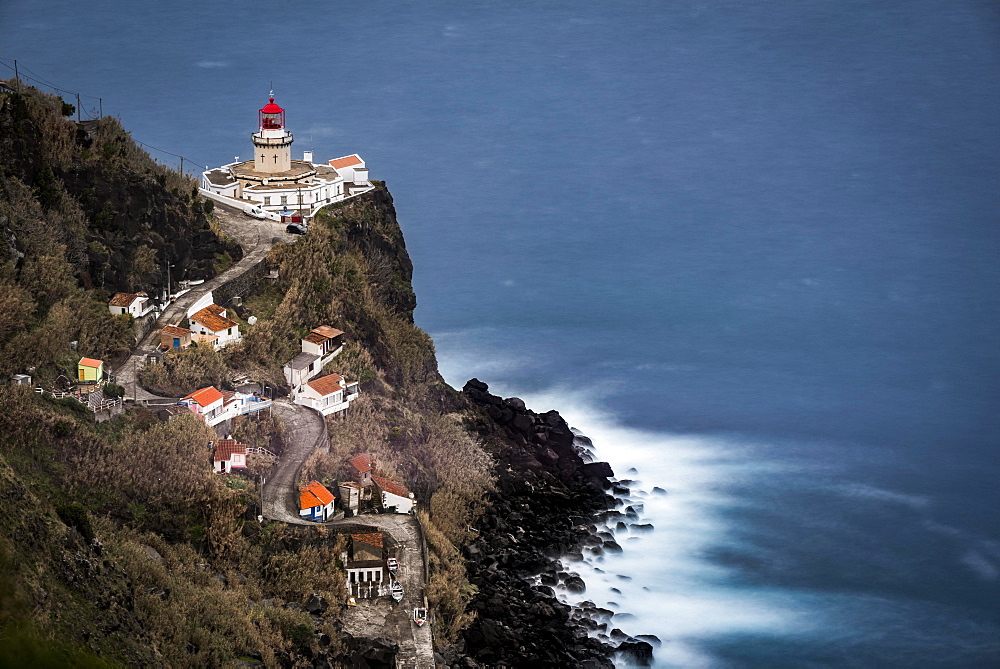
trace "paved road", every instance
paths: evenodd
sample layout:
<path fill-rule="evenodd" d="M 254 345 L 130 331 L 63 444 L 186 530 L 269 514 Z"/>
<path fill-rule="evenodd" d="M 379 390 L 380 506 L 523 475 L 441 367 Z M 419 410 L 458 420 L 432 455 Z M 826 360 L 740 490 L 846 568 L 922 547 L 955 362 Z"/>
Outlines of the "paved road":
<path fill-rule="evenodd" d="M 275 239 L 289 241 L 295 238 L 286 234 L 282 225 L 271 221 L 259 220 L 245 215 L 233 208 L 216 204 L 215 213 L 226 234 L 237 241 L 244 248 L 244 257 L 224 272 L 196 287 L 178 298 L 165 309 L 149 332 L 138 344 L 127 359 L 115 369 L 116 382 L 127 390 L 125 397 L 149 401 L 173 399 L 178 398 L 164 398 L 149 392 L 136 383 L 136 377 L 145 364 L 147 354 L 152 352 L 159 346 L 159 331 L 166 325 L 177 325 L 187 327 L 185 320 L 187 309 L 197 301 L 200 297 L 241 273 L 265 257 L 273 245 Z"/>
<path fill-rule="evenodd" d="M 262 496 L 263 514 L 265 518 L 293 524 L 310 525 L 315 524 L 298 516 L 298 477 L 301 466 L 315 448 L 327 445 L 323 443 L 327 438 L 325 419 L 317 412 L 300 405 L 293 404 L 285 400 L 276 400 L 272 406 L 273 413 L 283 421 L 285 429 L 283 437 L 284 449 L 263 487 Z"/>

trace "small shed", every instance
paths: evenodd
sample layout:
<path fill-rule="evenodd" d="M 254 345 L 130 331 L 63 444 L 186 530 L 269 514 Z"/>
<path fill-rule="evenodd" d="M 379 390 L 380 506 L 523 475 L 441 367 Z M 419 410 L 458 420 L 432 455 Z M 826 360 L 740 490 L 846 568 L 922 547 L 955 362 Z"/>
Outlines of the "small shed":
<path fill-rule="evenodd" d="M 12 376 L 12 380 L 13 384 L 18 385 L 31 385 L 32 381 L 32 377 L 30 375 L 22 374 L 17 374 Z"/>
<path fill-rule="evenodd" d="M 371 485 L 372 481 L 372 476 L 373 464 L 370 455 L 365 453 L 361 453 L 350 458 L 349 462 L 356 475 L 356 479 L 359 484 L 364 487 Z"/>
<path fill-rule="evenodd" d="M 339 484 L 339 491 L 341 494 L 341 507 L 346 510 L 350 510 L 357 514 L 359 509 L 362 490 L 362 486 L 354 481 L 344 482 Z"/>
<path fill-rule="evenodd" d="M 160 345 L 162 349 L 182 350 L 188 348 L 192 342 L 192 331 L 189 329 L 171 325 L 163 327 L 160 333 Z"/>
<path fill-rule="evenodd" d="M 78 363 L 78 375 L 77 379 L 80 383 L 87 384 L 95 384 L 103 380 L 105 375 L 104 361 L 100 360 L 83 357 Z"/>
<path fill-rule="evenodd" d="M 229 473 L 234 469 L 246 468 L 246 464 L 247 448 L 245 444 L 237 443 L 236 439 L 221 439 L 216 442 L 213 457 L 213 470 L 217 473 Z"/>

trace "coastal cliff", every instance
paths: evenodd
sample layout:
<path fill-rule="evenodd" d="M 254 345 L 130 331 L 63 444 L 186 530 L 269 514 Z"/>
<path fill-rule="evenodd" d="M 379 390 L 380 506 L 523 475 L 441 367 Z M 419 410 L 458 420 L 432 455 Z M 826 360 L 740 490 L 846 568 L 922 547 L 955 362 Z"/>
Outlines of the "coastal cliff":
<path fill-rule="evenodd" d="M 275 285 L 260 284 L 241 306 L 242 341 L 218 353 L 205 348 L 173 354 L 143 377 L 194 389 L 208 376 L 223 386 L 244 375 L 281 386 L 281 365 L 294 355 L 299 338 L 323 322 L 343 330 L 348 343 L 334 363 L 337 372 L 360 383 L 361 393 L 346 421 L 328 420 L 329 444 L 304 462 L 302 477 L 343 481 L 346 457 L 359 451 L 372 454 L 381 469 L 414 491 L 429 551 L 428 597 L 439 664 L 455 666 L 609 666 L 614 647 L 587 636 L 598 627 L 556 599 L 552 586 L 579 587 L 578 579 L 558 569 L 557 557 L 576 553 L 593 532 L 592 515 L 611 506 L 608 465 L 591 462 L 558 413 L 535 414 L 514 398 L 500 400 L 476 379 L 457 393 L 439 375 L 432 341 L 413 322 L 412 268 L 388 189 L 379 183 L 373 192 L 326 208 L 295 243 L 274 243 L 266 262 L 279 276 Z M 0 630 L 16 641 L 8 647 L 52 664 L 69 658 L 94 665 L 169 666 L 245 663 L 272 666 L 388 666 L 393 660 L 392 642 L 351 638 L 341 623 L 344 571 L 338 560 L 344 539 L 324 529 L 258 522 L 254 479 L 214 476 L 204 447 L 215 435 L 190 415 L 163 424 L 140 406 L 101 426 L 73 402 L 14 388 L 0 395 L 0 494 L 6 512 L 0 523 Z M 80 355 L 113 360 L 132 345 L 122 319 L 110 315 L 105 304 L 112 290 L 162 289 L 162 264 L 180 264 L 189 278 L 207 278 L 241 256 L 239 246 L 225 238 L 191 181 L 152 162 L 113 120 L 78 125 L 65 118 L 59 98 L 31 91 L 0 94 L 0 139 L 5 151 L 0 221 L 9 246 L 0 271 L 0 367 L 6 374 L 33 370 L 35 383 L 49 389 Z M 277 420 L 235 428 L 248 437 L 279 445 L 285 431 Z"/>

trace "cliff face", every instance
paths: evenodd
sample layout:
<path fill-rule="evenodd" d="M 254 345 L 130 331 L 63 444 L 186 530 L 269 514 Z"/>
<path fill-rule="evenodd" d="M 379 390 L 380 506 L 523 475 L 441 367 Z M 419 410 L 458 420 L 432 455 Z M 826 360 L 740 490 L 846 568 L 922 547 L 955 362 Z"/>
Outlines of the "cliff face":
<path fill-rule="evenodd" d="M 547 586 L 531 587 L 525 578 L 540 574 L 559 579 L 553 559 L 584 541 L 591 513 L 608 507 L 606 465 L 590 463 L 558 413 L 534 414 L 516 399 L 500 400 L 476 380 L 458 394 L 439 377 L 432 340 L 413 323 L 412 267 L 388 190 L 381 185 L 367 195 L 327 208 L 295 244 L 276 244 L 267 261 L 278 270 L 279 282 L 246 299 L 241 312 L 257 319 L 240 344 L 219 353 L 205 349 L 182 354 L 184 364 L 208 357 L 222 380 L 243 373 L 281 380 L 280 365 L 295 355 L 299 337 L 320 324 L 345 330 L 349 344 L 329 369 L 363 385 L 347 420 L 329 422 L 330 449 L 306 461 L 303 475 L 320 480 L 343 478 L 347 454 L 371 452 L 382 470 L 415 491 L 431 554 L 427 595 L 434 613 L 434 635 L 443 660 L 462 666 L 606 666 L 610 648 L 587 638 L 580 623 Z M 0 634 L 17 628 L 28 647 L 44 646 L 47 637 L 125 664 L 148 666 L 226 664 L 243 655 L 273 666 L 323 660 L 348 662 L 353 641 L 339 631 L 340 608 L 313 604 L 340 600 L 343 575 L 335 565 L 340 545 L 319 530 L 257 525 L 253 484 L 212 475 L 204 444 L 212 435 L 193 419 L 160 424 L 141 408 L 99 428 L 74 406 L 23 392 L 0 394 L 0 497 L 7 501 L 0 527 L 0 581 L 15 584 L 10 592 L 0 591 Z M 156 289 L 163 260 L 184 266 L 191 278 L 210 275 L 219 256 L 238 258 L 241 252 L 216 234 L 188 180 L 155 165 L 112 119 L 77 126 L 63 118 L 59 99 L 35 93 L 22 96 L 0 94 L 0 220 L 8 248 L 0 264 L 0 368 L 37 365 L 36 380 L 47 385 L 46 369 L 69 369 L 80 354 L 104 358 L 128 348 L 128 333 L 103 302 L 112 290 Z M 254 426 L 261 439 L 276 438 L 280 425 Z"/>

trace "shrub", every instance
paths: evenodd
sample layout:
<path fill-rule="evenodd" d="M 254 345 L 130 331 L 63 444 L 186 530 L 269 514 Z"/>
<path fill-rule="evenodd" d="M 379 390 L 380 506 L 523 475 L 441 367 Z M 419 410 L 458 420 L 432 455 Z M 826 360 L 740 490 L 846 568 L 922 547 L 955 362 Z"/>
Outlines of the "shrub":
<path fill-rule="evenodd" d="M 203 203 L 203 209 L 206 215 L 210 215 L 213 213 L 215 206 L 214 201 L 210 199 L 206 199 Z"/>
<path fill-rule="evenodd" d="M 94 538 L 94 533 L 87 510 L 78 502 L 69 503 L 56 506 L 56 513 L 63 523 L 70 527 L 75 528 L 84 538 L 89 544 Z"/>

